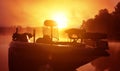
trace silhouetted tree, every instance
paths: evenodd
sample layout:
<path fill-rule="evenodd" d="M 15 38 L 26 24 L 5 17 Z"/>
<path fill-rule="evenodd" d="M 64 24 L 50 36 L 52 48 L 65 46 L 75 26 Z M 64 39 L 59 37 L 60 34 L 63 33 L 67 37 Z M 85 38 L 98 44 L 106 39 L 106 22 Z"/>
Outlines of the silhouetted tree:
<path fill-rule="evenodd" d="M 115 11 L 112 13 L 116 14 L 120 14 L 120 1 L 115 7 Z"/>
<path fill-rule="evenodd" d="M 88 20 L 83 22 L 82 28 L 84 28 L 88 31 L 90 32 L 94 32 L 107 33 L 108 34 L 110 38 L 120 39 L 119 35 L 120 37 L 120 1 L 115 7 L 115 11 L 111 12 L 113 13 L 108 13 L 110 12 L 106 9 L 101 9 L 98 14 L 99 15 L 95 15 L 95 18 L 88 19 Z"/>
<path fill-rule="evenodd" d="M 87 29 L 85 30 L 95 32 L 107 33 L 108 29 L 108 23 L 110 23 L 110 21 L 107 21 L 111 19 L 111 15 L 109 13 L 107 9 L 103 9 L 99 11 L 99 14 L 94 17 L 96 18 L 90 19 L 89 18 L 86 22 L 82 23 L 86 25 L 87 26 L 83 26 Z"/>
<path fill-rule="evenodd" d="M 112 22 L 113 20 L 111 28 L 111 32 L 115 34 L 112 34 L 112 37 L 115 37 L 116 39 L 120 39 L 119 35 L 120 37 L 120 1 L 115 7 L 115 11 L 114 11 L 110 14 L 112 14 Z"/>

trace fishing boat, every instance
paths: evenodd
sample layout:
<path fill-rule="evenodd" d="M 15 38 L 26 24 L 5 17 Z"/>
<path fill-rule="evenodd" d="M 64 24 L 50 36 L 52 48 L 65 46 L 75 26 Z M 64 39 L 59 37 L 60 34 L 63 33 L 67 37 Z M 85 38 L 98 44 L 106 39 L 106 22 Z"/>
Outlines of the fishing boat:
<path fill-rule="evenodd" d="M 65 31 L 67 32 L 69 37 L 71 41 L 67 42 L 58 42 L 60 41 L 54 42 L 53 39 L 53 35 L 52 30 L 53 32 L 53 27 L 55 26 L 54 21 L 50 20 L 48 20 L 43 23 L 47 26 L 50 26 L 51 28 L 51 37 L 47 36 L 45 36 L 36 40 L 34 38 L 34 42 L 33 43 L 29 43 L 26 36 L 28 36 L 28 38 L 32 37 L 32 35 L 28 33 L 20 34 L 18 33 L 18 29 L 16 29 L 16 31 L 13 35 L 13 40 L 10 44 L 9 51 L 9 71 L 75 71 L 76 69 L 77 68 L 94 60 L 100 57 L 109 56 L 109 53 L 107 52 L 109 48 L 108 49 L 108 44 L 106 40 L 103 39 L 107 39 L 107 36 L 104 34 L 97 33 L 93 33 L 83 32 L 83 30 L 80 30 L 72 29 Z M 33 35 L 34 37 L 35 35 L 35 31 Z M 72 36 L 75 35 L 77 36 Z M 87 42 L 88 41 L 90 42 Z"/>

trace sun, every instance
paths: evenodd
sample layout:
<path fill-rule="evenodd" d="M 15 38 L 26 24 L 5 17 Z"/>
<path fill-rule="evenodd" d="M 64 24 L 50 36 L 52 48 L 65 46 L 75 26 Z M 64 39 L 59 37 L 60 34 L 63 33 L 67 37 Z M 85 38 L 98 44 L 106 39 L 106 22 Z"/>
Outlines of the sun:
<path fill-rule="evenodd" d="M 68 27 L 67 26 L 67 22 L 68 20 L 65 14 L 63 13 L 56 13 L 54 14 L 52 19 L 57 22 L 58 28 L 61 29 Z"/>

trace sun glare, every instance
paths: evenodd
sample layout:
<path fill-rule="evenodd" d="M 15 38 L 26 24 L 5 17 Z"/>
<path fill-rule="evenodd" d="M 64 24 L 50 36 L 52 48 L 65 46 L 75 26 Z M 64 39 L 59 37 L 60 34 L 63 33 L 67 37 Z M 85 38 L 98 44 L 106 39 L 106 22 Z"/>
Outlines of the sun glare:
<path fill-rule="evenodd" d="M 55 20 L 57 22 L 59 30 L 60 29 L 62 29 L 67 27 L 67 22 L 68 20 L 65 14 L 63 13 L 55 13 L 53 16 L 53 20 Z"/>

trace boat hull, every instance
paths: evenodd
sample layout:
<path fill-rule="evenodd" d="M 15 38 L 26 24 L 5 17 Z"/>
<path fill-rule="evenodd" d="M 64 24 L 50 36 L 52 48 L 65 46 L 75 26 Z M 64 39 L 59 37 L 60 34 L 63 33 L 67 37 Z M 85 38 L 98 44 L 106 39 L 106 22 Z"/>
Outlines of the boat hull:
<path fill-rule="evenodd" d="M 108 52 L 104 49 L 92 48 L 87 48 L 86 45 L 81 44 L 76 46 L 77 45 L 64 45 L 48 44 L 32 43 L 24 43 L 16 42 L 12 42 L 9 49 L 9 71 L 73 71 L 77 68 L 95 59 L 99 57 L 105 56 L 109 56 Z"/>

